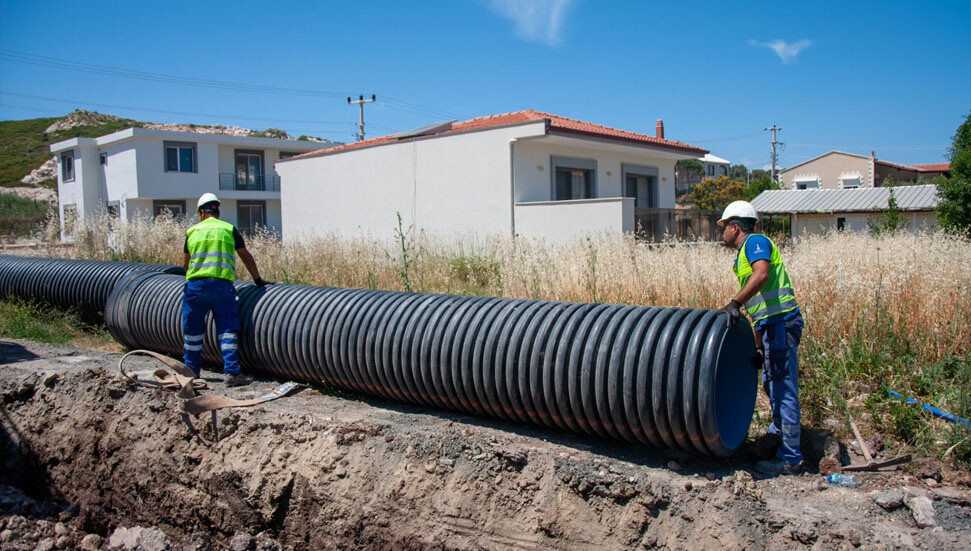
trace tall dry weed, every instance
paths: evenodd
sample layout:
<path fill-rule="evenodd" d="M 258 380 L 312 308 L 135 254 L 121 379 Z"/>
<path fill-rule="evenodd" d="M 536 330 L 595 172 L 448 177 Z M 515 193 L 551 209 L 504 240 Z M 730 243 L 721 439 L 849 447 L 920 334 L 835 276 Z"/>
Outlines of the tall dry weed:
<path fill-rule="evenodd" d="M 551 244 L 520 238 L 470 234 L 445 236 L 412 231 L 404 241 L 363 236 L 350 237 L 335 233 L 301 238 L 281 243 L 276 235 L 260 232 L 247 238 L 247 246 L 254 255 L 265 278 L 286 283 L 329 286 L 445 293 L 470 293 L 519 298 L 646 305 L 718 308 L 728 301 L 738 288 L 731 270 L 735 252 L 714 243 L 689 244 L 675 242 L 648 244 L 624 235 L 600 235 L 566 244 Z M 908 336 L 913 351 L 922 361 L 935 362 L 948 355 L 971 352 L 971 241 L 939 233 L 899 233 L 877 236 L 849 232 L 805 237 L 782 251 L 807 321 L 806 333 L 824 348 L 837 354 L 850 336 L 889 330 Z M 181 264 L 184 232 L 191 222 L 167 217 L 118 220 L 103 216 L 78 220 L 69 257 Z M 48 227 L 43 236 L 54 252 L 57 236 L 56 226 Z M 408 281 L 401 278 L 407 260 Z M 238 277 L 249 278 L 241 268 Z"/>

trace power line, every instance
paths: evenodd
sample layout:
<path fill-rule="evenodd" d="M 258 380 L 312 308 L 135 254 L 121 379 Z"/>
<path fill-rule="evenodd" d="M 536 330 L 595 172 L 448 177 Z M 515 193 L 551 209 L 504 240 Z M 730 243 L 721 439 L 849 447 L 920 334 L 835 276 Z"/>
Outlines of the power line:
<path fill-rule="evenodd" d="M 152 82 L 159 82 L 187 86 L 236 91 L 312 97 L 345 97 L 349 93 L 261 85 L 187 77 L 167 74 L 133 70 L 45 56 L 12 50 L 0 49 L 0 59 L 22 63 L 66 70 Z M 435 108 L 427 107 L 402 100 L 388 97 L 381 104 L 393 109 L 432 118 L 466 118 Z"/>
<path fill-rule="evenodd" d="M 804 144 L 792 143 L 788 145 L 796 147 L 816 147 L 833 148 L 856 149 L 867 149 L 906 150 L 940 150 L 947 149 L 948 146 L 944 145 L 940 146 L 916 146 L 894 145 L 889 145 L 883 146 L 879 145 L 873 146 L 851 145 L 817 144 Z"/>
<path fill-rule="evenodd" d="M 156 82 L 163 82 L 182 85 L 253 92 L 324 97 L 342 97 L 345 93 L 260 85 L 204 79 L 126 69 L 37 55 L 9 50 L 0 49 L 0 58 L 18 62 L 68 70 Z"/>
<path fill-rule="evenodd" d="M 63 114 L 63 111 L 59 110 L 50 109 L 44 108 L 33 107 L 18 105 L 4 103 L 0 103 L 0 106 L 27 110 L 43 112 L 50 112 L 52 113 Z"/>
<path fill-rule="evenodd" d="M 733 141 L 745 139 L 750 138 L 761 135 L 761 132 L 756 132 L 756 133 L 739 136 L 723 138 L 703 139 L 690 139 L 684 141 L 687 143 L 705 143 L 727 141 Z"/>
<path fill-rule="evenodd" d="M 341 126 L 352 126 L 353 123 L 338 121 L 324 121 L 304 119 L 288 119 L 222 114 L 212 114 L 193 112 L 188 112 L 136 107 L 101 103 L 82 100 L 63 98 L 56 98 L 11 92 L 0 90 L 0 95 L 11 96 L 78 105 L 87 105 L 110 108 L 178 115 L 228 119 L 239 119 L 276 122 L 308 123 Z"/>

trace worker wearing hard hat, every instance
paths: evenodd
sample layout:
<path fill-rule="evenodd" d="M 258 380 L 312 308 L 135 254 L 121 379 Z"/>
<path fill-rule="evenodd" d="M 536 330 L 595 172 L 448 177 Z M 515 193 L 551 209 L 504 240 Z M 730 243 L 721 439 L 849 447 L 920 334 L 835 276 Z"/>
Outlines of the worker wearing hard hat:
<path fill-rule="evenodd" d="M 182 314 L 182 325 L 184 337 L 184 363 L 199 377 L 202 365 L 201 354 L 206 327 L 205 317 L 208 312 L 212 311 L 223 360 L 223 372 L 227 377 L 226 386 L 243 386 L 253 381 L 240 373 L 237 348 L 237 338 L 240 326 L 234 285 L 235 275 L 235 252 L 243 262 L 257 286 L 261 287 L 269 283 L 261 278 L 255 260 L 246 248 L 242 236 L 232 224 L 219 220 L 219 200 L 213 193 L 205 193 L 199 198 L 197 212 L 201 221 L 188 229 L 186 233 L 183 268 L 187 271 Z"/>
<path fill-rule="evenodd" d="M 752 363 L 762 369 L 763 388 L 770 398 L 772 410 L 772 423 L 769 428 L 770 435 L 779 435 L 781 440 L 774 460 L 761 461 L 756 464 L 756 469 L 767 474 L 796 474 L 802 469 L 802 455 L 800 449 L 800 409 L 798 397 L 798 369 L 797 350 L 801 337 L 803 321 L 790 278 L 777 247 L 768 237 L 754 232 L 759 213 L 747 201 L 735 201 L 727 206 L 718 224 L 723 227 L 723 240 L 726 246 L 737 249 L 734 271 L 738 279 L 740 290 L 723 309 L 728 315 L 729 323 L 738 322 L 742 304 L 754 323 L 758 355 Z"/>

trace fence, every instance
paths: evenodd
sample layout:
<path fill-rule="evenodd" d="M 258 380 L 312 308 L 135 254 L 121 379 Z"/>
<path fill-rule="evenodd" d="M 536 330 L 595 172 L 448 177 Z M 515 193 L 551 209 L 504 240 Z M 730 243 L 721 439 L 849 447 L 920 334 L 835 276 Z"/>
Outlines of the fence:
<path fill-rule="evenodd" d="M 721 212 L 712 210 L 645 208 L 635 208 L 635 235 L 639 239 L 656 242 L 669 238 L 681 241 L 715 241 L 721 239 L 721 230 L 717 225 L 717 220 L 721 217 Z"/>

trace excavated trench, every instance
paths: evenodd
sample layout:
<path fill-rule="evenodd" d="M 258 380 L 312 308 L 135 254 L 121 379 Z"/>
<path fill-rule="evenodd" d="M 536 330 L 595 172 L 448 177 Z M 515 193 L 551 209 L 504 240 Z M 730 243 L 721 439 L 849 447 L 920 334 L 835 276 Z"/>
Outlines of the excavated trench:
<path fill-rule="evenodd" d="M 101 536 L 103 548 L 149 529 L 173 549 L 565 549 L 698 548 L 714 545 L 736 548 L 918 544 L 930 548 L 967 548 L 971 529 L 966 507 L 951 504 L 952 523 L 940 531 L 916 530 L 905 512 L 885 513 L 862 492 L 820 485 L 818 476 L 753 480 L 748 457 L 718 460 L 447 412 L 434 412 L 373 398 L 310 389 L 257 407 L 221 411 L 218 416 L 218 440 L 210 444 L 192 436 L 180 418 L 173 393 L 135 386 L 117 374 L 118 354 L 60 349 L 24 342 L 3 342 L 5 361 L 0 368 L 3 439 L 3 484 L 17 486 L 47 506 L 3 518 L 6 524 L 21 526 L 10 546 L 31 538 L 16 517 L 47 519 L 47 528 L 31 528 L 40 535 L 57 521 L 66 526 L 61 543 L 78 548 L 87 533 Z M 218 376 L 209 372 L 210 392 L 248 398 L 271 390 L 279 381 L 260 380 L 244 391 L 223 389 Z M 143 378 L 160 365 L 147 358 L 137 358 L 130 368 Z M 215 439 L 204 418 L 193 420 L 203 439 Z"/>
<path fill-rule="evenodd" d="M 119 354 L 61 349 L 25 342 L 0 342 L 0 448 L 0 546 L 4 549 L 388 549 L 588 549 L 749 547 L 896 545 L 959 548 L 971 542 L 971 500 L 964 489 L 934 495 L 942 521 L 936 530 L 914 531 L 913 519 L 901 512 L 888 515 L 862 492 L 829 487 L 814 475 L 753 480 L 750 451 L 731 455 L 743 446 L 754 402 L 755 375 L 747 364 L 752 339 L 712 311 L 575 304 L 285 286 L 262 289 L 237 282 L 241 314 L 240 355 L 245 367 L 268 375 L 245 389 L 224 389 L 220 376 L 210 373 L 205 391 L 247 400 L 270 392 L 287 376 L 312 384 L 302 392 L 248 409 L 221 410 L 216 417 L 184 420 L 174 393 L 133 383 L 118 373 Z M 112 334 L 125 345 L 176 354 L 182 349 L 178 313 L 183 278 L 167 267 L 0 256 L 0 295 L 74 306 L 89 319 L 104 315 Z M 145 381 L 160 364 L 141 356 L 125 366 Z M 212 326 L 205 337 L 204 356 L 219 359 Z M 804 441 L 811 465 L 823 453 Z M 877 477 L 867 483 L 875 489 L 894 479 Z M 937 482 L 963 483 L 949 474 Z"/>

